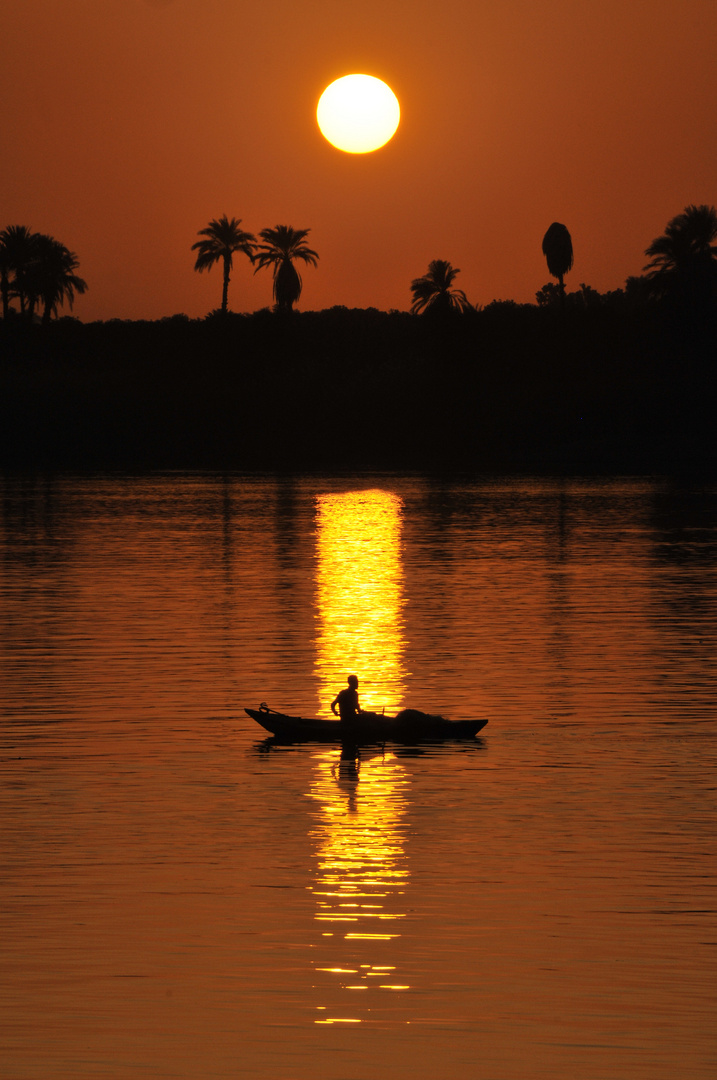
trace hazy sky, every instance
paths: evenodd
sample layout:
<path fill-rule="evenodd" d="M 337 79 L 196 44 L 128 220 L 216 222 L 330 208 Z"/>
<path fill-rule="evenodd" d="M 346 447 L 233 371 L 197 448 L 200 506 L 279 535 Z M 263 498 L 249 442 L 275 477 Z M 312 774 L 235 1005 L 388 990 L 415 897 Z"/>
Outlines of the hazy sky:
<path fill-rule="evenodd" d="M 250 232 L 281 223 L 311 229 L 309 240 L 322 257 L 317 269 L 306 268 L 301 309 L 319 309 L 336 305 L 407 309 L 411 282 L 435 257 L 449 260 L 462 271 L 457 283 L 475 304 L 510 298 L 528 302 L 549 277 L 539 245 L 550 222 L 563 221 L 572 232 L 576 266 L 567 279 L 569 289 L 585 282 L 602 291 L 620 286 L 645 265 L 644 248 L 687 203 L 717 203 L 717 2 L 711 0 L 456 0 L 441 7 L 432 0 L 60 0 L 0 0 L 3 33 L 0 225 L 21 224 L 52 234 L 77 253 L 90 290 L 74 304 L 79 318 L 154 318 L 181 312 L 198 317 L 221 303 L 221 269 L 196 275 L 190 249 L 198 230 L 220 214 L 239 217 Z M 315 120 L 316 102 L 330 80 L 354 71 L 377 75 L 392 86 L 402 105 L 402 122 L 393 141 L 373 155 L 345 155 L 323 140 Z M 239 257 L 230 286 L 230 308 L 248 312 L 271 304 L 271 276 Z"/>

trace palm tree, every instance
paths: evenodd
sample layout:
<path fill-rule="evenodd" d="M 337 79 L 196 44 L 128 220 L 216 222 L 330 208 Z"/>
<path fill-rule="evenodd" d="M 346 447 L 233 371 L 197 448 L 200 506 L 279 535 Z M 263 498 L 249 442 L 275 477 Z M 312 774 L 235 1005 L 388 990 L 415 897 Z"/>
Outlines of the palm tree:
<path fill-rule="evenodd" d="M 571 236 L 566 226 L 558 222 L 553 222 L 548 229 L 542 241 L 542 251 L 546 259 L 550 274 L 558 279 L 561 298 L 561 303 L 564 303 L 565 289 L 563 277 L 573 267 L 573 252 Z"/>
<path fill-rule="evenodd" d="M 42 321 L 46 324 L 67 299 L 72 310 L 75 294 L 82 295 L 87 291 L 87 283 L 75 273 L 79 266 L 78 257 L 64 245 L 50 236 L 42 234 L 34 234 L 33 259 L 26 271 L 25 279 L 29 313 L 32 317 L 36 303 L 41 302 L 44 306 Z"/>
<path fill-rule="evenodd" d="M 12 265 L 4 245 L 4 231 L 0 236 L 0 293 L 2 304 L 2 316 L 4 321 L 8 318 L 9 310 L 9 275 L 12 270 Z"/>
<path fill-rule="evenodd" d="M 427 274 L 412 281 L 411 288 L 413 296 L 410 312 L 418 314 L 430 312 L 437 314 L 453 312 L 464 313 L 473 308 L 463 291 L 452 287 L 454 281 L 460 270 L 443 260 L 430 261 Z"/>
<path fill-rule="evenodd" d="M 25 282 L 26 274 L 35 256 L 34 252 L 36 235 L 26 226 L 15 225 L 6 227 L 0 234 L 0 290 L 2 294 L 3 318 L 7 318 L 9 309 L 9 300 L 13 295 L 19 299 L 21 314 L 25 314 L 27 296 Z M 10 274 L 14 275 L 11 281 Z"/>
<path fill-rule="evenodd" d="M 255 273 L 262 267 L 273 266 L 273 293 L 277 310 L 290 312 L 300 296 L 302 289 L 302 280 L 292 261 L 299 259 L 315 267 L 319 258 L 318 254 L 307 246 L 306 237 L 310 229 L 296 230 L 289 226 L 278 225 L 274 227 L 261 230 L 259 235 L 263 243 L 258 245 L 256 260 L 257 264 Z"/>
<path fill-rule="evenodd" d="M 717 212 L 714 206 L 702 205 L 690 205 L 680 214 L 670 220 L 663 235 L 654 240 L 644 253 L 652 260 L 644 267 L 650 292 L 658 298 L 671 297 L 677 301 L 702 306 L 714 298 L 717 284 Z"/>
<path fill-rule="evenodd" d="M 209 270 L 218 260 L 223 260 L 223 286 L 221 310 L 224 315 L 227 311 L 228 288 L 233 261 L 233 253 L 241 251 L 253 262 L 255 238 L 253 234 L 244 231 L 240 228 L 241 219 L 229 219 L 224 215 L 218 219 L 213 219 L 206 228 L 198 231 L 198 235 L 205 238 L 194 243 L 191 248 L 198 251 L 194 268 L 198 272 Z"/>

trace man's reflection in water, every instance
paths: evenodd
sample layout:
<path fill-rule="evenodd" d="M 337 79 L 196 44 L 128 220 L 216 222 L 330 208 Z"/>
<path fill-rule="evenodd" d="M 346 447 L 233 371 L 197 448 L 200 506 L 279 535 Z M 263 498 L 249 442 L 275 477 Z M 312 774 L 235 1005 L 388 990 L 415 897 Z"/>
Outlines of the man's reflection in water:
<path fill-rule="evenodd" d="M 397 977 L 401 921 L 406 917 L 404 895 L 409 879 L 404 840 L 404 820 L 409 779 L 403 765 L 392 754 L 377 748 L 361 750 L 347 739 L 340 749 L 318 754 L 310 796 L 318 802 L 314 835 L 316 843 L 316 873 L 313 888 L 316 904 L 315 918 L 321 929 L 315 951 L 318 1023 L 345 1023 L 396 1017 L 396 1003 L 390 991 L 405 991 L 410 988 Z"/>
<path fill-rule="evenodd" d="M 348 797 L 348 811 L 353 814 L 357 812 L 357 787 L 360 777 L 360 753 L 359 748 L 356 744 L 349 742 L 343 742 L 337 771 L 338 787 Z"/>

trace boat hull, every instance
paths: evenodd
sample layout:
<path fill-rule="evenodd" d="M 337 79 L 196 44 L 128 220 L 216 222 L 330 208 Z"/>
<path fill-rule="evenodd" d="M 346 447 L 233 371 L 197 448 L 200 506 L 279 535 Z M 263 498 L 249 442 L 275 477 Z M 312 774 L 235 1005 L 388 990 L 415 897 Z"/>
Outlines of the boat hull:
<path fill-rule="evenodd" d="M 276 737 L 286 741 L 315 741 L 341 743 L 368 744 L 391 742 L 407 743 L 472 739 L 488 723 L 487 719 L 456 721 L 411 710 L 405 710 L 394 717 L 371 713 L 362 713 L 352 725 L 346 726 L 335 720 L 299 717 L 281 713 L 265 708 L 255 709 L 245 708 L 245 712 L 262 727 Z"/>

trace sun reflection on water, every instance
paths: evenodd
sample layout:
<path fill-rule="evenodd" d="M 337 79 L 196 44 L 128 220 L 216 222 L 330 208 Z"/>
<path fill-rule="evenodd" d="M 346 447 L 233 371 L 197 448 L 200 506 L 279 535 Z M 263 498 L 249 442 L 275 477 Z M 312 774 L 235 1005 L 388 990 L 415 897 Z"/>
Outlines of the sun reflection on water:
<path fill-rule="evenodd" d="M 401 613 L 402 603 L 401 530 L 402 499 L 394 493 L 376 490 L 317 496 L 317 595 L 319 623 L 317 641 L 316 666 L 320 699 L 319 715 L 330 715 L 329 704 L 346 682 L 347 675 L 352 672 L 359 676 L 362 707 L 390 713 L 400 710 L 405 694 L 407 674 L 404 669 L 405 646 Z"/>
<path fill-rule="evenodd" d="M 358 1023 L 387 1016 L 386 994 L 410 989 L 397 973 L 397 949 L 406 912 L 404 896 L 409 877 L 403 832 L 408 776 L 400 761 L 391 753 L 373 752 L 355 758 L 352 751 L 328 750 L 317 755 L 310 796 L 317 804 L 314 838 L 316 843 L 315 916 L 320 932 L 315 972 L 321 996 L 316 1024 Z M 316 663 L 321 715 L 329 715 L 329 704 L 352 671 L 359 676 L 362 707 L 394 713 L 401 708 L 406 689 L 405 648 L 402 619 L 401 498 L 392 492 L 371 490 L 317 497 L 317 589 L 318 625 Z"/>
<path fill-rule="evenodd" d="M 396 941 L 401 935 L 401 922 L 406 918 L 404 894 L 410 877 L 404 847 L 403 824 L 409 778 L 400 761 L 390 754 L 377 754 L 364 760 L 343 756 L 340 751 L 331 749 L 316 756 L 314 777 L 309 794 L 318 804 L 315 830 L 317 870 L 312 890 L 316 899 L 315 919 L 321 926 L 322 944 L 317 953 L 324 958 L 314 968 L 323 978 L 317 984 L 323 995 L 316 1023 L 337 1023 L 381 1018 L 382 1006 L 375 1000 L 376 992 L 409 990 L 408 986 L 398 977 L 394 954 Z M 369 991 L 358 1004 L 349 1002 L 345 992 Z"/>

